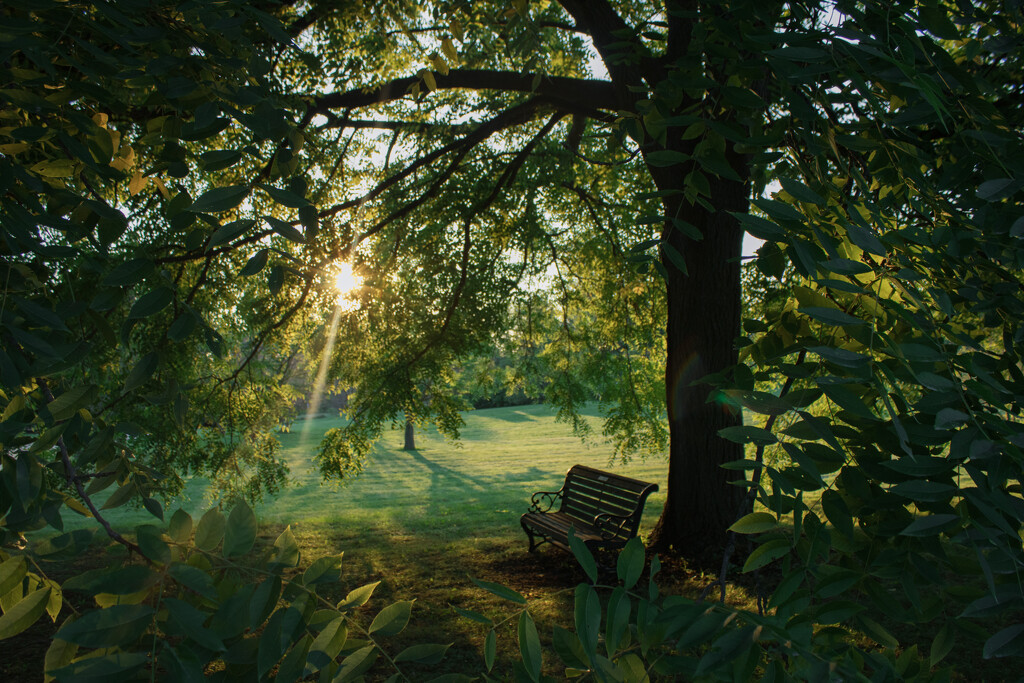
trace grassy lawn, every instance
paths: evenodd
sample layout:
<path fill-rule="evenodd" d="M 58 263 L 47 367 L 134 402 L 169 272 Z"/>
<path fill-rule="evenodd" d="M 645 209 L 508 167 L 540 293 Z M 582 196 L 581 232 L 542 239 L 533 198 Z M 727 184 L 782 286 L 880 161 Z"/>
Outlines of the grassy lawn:
<path fill-rule="evenodd" d="M 292 482 L 280 495 L 257 506 L 263 544 L 270 544 L 289 524 L 299 544 L 304 567 L 316 557 L 345 552 L 340 584 L 324 591 L 324 597 L 337 602 L 358 585 L 381 582 L 361 617 L 369 621 L 377 611 L 396 600 L 416 600 L 412 621 L 404 633 L 382 644 L 393 655 L 412 644 L 430 642 L 454 643 L 442 664 L 429 670 L 403 667 L 412 680 L 425 680 L 448 671 L 475 675 L 483 671 L 482 650 L 487 628 L 457 615 L 452 606 L 475 610 L 498 621 L 515 615 L 516 606 L 473 586 L 470 576 L 507 585 L 526 596 L 544 643 L 550 640 L 552 625 L 572 625 L 572 588 L 585 577 L 569 555 L 548 547 L 530 555 L 518 519 L 534 491 L 558 489 L 569 466 L 580 462 L 660 484 L 662 490 L 648 499 L 640 535 L 649 533 L 664 504 L 667 463 L 659 458 L 625 464 L 610 462 L 611 448 L 601 443 L 583 444 L 544 406 L 527 406 L 469 412 L 460 444 L 450 444 L 433 431 L 416 434 L 417 451 L 402 451 L 402 431 L 392 431 L 378 444 L 360 476 L 343 484 L 322 484 L 311 458 L 324 431 L 341 423 L 339 418 L 321 417 L 295 424 L 291 433 L 281 434 L 284 455 L 292 471 Z M 43 656 L 54 627 L 47 619 L 6 645 L 22 656 L 0 659 L 0 681 L 40 680 Z M 667 564 L 659 582 L 668 593 L 695 596 L 715 578 L 676 562 Z M 499 625 L 497 677 L 504 678 L 516 653 L 515 620 Z M 185 498 L 168 506 L 168 514 L 180 505 L 197 519 L 208 506 L 205 481 L 189 482 Z M 130 534 L 134 525 L 154 520 L 141 509 L 121 508 L 107 512 L 115 527 Z M 55 567 L 53 577 L 61 582 L 72 573 L 104 564 L 103 552 Z M 731 585 L 729 602 L 753 610 L 755 604 L 743 586 Z M 1000 680 L 998 664 L 986 662 L 984 679 Z M 558 678 L 563 674 L 549 655 L 545 660 L 545 672 Z M 950 658 L 973 660 L 971 647 L 966 643 Z M 92 524 L 76 515 L 66 519 L 70 529 Z M 590 416 L 599 434 L 597 411 Z M 932 634 L 913 639 L 928 643 Z"/>
<path fill-rule="evenodd" d="M 583 445 L 567 425 L 556 422 L 553 411 L 543 405 L 473 411 L 465 414 L 466 424 L 459 444 L 449 443 L 433 430 L 416 433 L 417 451 L 402 451 L 402 431 L 391 431 L 374 449 L 361 475 L 343 484 L 322 483 L 312 458 L 325 431 L 343 424 L 340 418 L 321 417 L 295 423 L 290 433 L 281 434 L 282 456 L 291 469 L 291 483 L 281 494 L 254 507 L 262 523 L 306 524 L 321 523 L 343 526 L 354 534 L 380 540 L 389 536 L 428 535 L 440 540 L 462 539 L 468 535 L 481 540 L 522 535 L 517 518 L 528 506 L 529 497 L 534 491 L 558 489 L 567 469 L 579 462 L 660 484 L 662 490 L 649 497 L 643 528 L 650 530 L 664 502 L 667 462 L 659 457 L 623 465 L 609 462 L 612 448 L 597 441 Z M 182 499 L 167 506 L 168 513 L 180 506 L 197 518 L 209 506 L 205 480 L 190 481 Z M 152 517 L 141 509 L 119 508 L 106 515 L 116 527 L 128 529 L 139 523 L 152 523 Z M 79 528 L 93 523 L 72 513 L 65 517 L 68 528 Z M 597 411 L 589 415 L 599 433 Z"/>
<path fill-rule="evenodd" d="M 662 490 L 649 497 L 640 533 L 649 533 L 664 504 L 667 463 L 662 457 L 622 464 L 610 462 L 611 448 L 597 438 L 585 445 L 543 405 L 469 411 L 460 444 L 449 443 L 432 430 L 416 433 L 417 451 L 402 451 L 402 430 L 392 431 L 378 444 L 360 476 L 342 484 L 322 484 L 312 458 L 323 432 L 342 423 L 339 418 L 321 417 L 295 423 L 290 433 L 281 434 L 282 453 L 291 468 L 292 482 L 279 496 L 255 506 L 268 544 L 289 524 L 303 552 L 303 565 L 322 555 L 345 552 L 342 582 L 326 596 L 339 601 L 352 588 L 377 580 L 381 583 L 367 609 L 366 618 L 396 599 L 416 599 L 413 619 L 405 633 L 385 645 L 392 654 L 417 641 L 455 643 L 442 665 L 427 672 L 410 668 L 412 680 L 453 670 L 473 674 L 483 670 L 482 651 L 486 628 L 456 615 L 451 605 L 480 611 L 498 620 L 514 613 L 515 607 L 474 586 L 468 576 L 506 584 L 530 598 L 530 609 L 546 642 L 555 623 L 568 627 L 572 621 L 572 588 L 585 577 L 568 555 L 548 546 L 531 555 L 518 520 L 534 491 L 559 489 L 567 469 L 578 462 L 658 483 Z M 197 520 L 208 505 L 205 482 L 197 480 L 188 484 L 184 498 L 167 506 L 166 514 L 181 506 Z M 146 511 L 124 507 L 106 512 L 116 528 L 128 532 L 137 524 L 154 522 Z M 499 668 L 506 672 L 515 648 L 514 621 L 499 630 Z M 87 526 L 92 522 L 71 514 L 66 519 L 68 528 Z M 597 410 L 589 416 L 600 434 Z M 697 575 L 694 586 L 708 580 Z"/>

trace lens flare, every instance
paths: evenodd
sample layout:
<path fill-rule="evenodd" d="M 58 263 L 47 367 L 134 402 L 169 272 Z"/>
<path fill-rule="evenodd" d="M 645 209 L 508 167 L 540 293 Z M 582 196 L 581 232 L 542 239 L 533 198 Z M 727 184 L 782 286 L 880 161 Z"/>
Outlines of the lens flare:
<path fill-rule="evenodd" d="M 344 298 L 351 296 L 362 284 L 362 278 L 354 272 L 351 263 L 344 262 L 338 265 L 335 277 L 335 287 L 341 297 Z"/>

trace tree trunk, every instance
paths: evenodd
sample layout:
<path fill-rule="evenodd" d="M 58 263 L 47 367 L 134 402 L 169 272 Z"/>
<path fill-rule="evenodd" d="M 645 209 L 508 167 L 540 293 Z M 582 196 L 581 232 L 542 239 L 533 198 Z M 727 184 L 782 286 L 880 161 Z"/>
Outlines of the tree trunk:
<path fill-rule="evenodd" d="M 727 529 L 734 521 L 742 501 L 743 489 L 731 484 L 742 476 L 735 471 L 722 469 L 721 464 L 742 458 L 743 448 L 716 435 L 724 427 L 742 424 L 742 415 L 721 401 L 708 402 L 711 386 L 693 383 L 702 377 L 725 370 L 739 361 L 735 343 L 741 332 L 741 302 L 740 263 L 743 231 L 728 211 L 747 212 L 748 188 L 746 183 L 711 178 L 712 212 L 677 195 L 665 199 L 667 216 L 676 216 L 699 228 L 704 238 L 697 242 L 667 223 L 663 239 L 684 256 L 688 274 L 682 273 L 664 254 L 662 261 L 669 273 L 667 284 L 667 326 L 666 399 L 670 433 L 667 502 L 652 535 L 650 545 L 661 551 L 671 550 L 695 558 L 724 545 Z M 660 189 L 683 190 L 685 174 L 690 168 L 651 169 Z M 733 152 L 726 156 L 742 178 L 747 176 L 746 160 Z"/>
<path fill-rule="evenodd" d="M 404 433 L 404 443 L 403 450 L 409 451 L 416 450 L 414 438 L 414 423 L 407 417 L 405 422 Z"/>

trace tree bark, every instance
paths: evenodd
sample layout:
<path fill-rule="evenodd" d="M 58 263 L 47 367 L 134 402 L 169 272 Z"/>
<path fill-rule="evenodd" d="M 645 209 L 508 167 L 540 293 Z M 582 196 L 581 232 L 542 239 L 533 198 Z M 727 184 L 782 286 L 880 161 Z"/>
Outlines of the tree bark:
<path fill-rule="evenodd" d="M 743 498 L 743 488 L 733 485 L 742 475 L 721 465 L 743 457 L 743 447 L 716 435 L 721 428 L 742 424 L 742 415 L 720 401 L 707 401 L 713 388 L 695 382 L 708 374 L 720 372 L 738 363 L 735 341 L 740 334 L 741 295 L 740 268 L 743 232 L 736 219 L 727 212 L 746 212 L 748 203 L 748 184 L 743 182 L 711 178 L 711 211 L 676 195 L 665 199 L 667 216 L 677 216 L 700 229 L 704 239 L 695 241 L 667 222 L 662 238 L 683 256 L 688 271 L 685 275 L 663 254 L 662 261 L 669 273 L 667 281 L 666 368 L 666 402 L 670 436 L 667 503 L 649 541 L 652 548 L 697 557 L 724 544 L 727 529 L 733 522 Z M 683 180 L 690 167 L 651 170 L 660 189 L 683 190 Z M 746 160 L 734 153 L 726 153 L 732 167 L 746 178 Z"/>
<path fill-rule="evenodd" d="M 414 438 L 414 423 L 407 417 L 405 422 L 404 431 L 404 443 L 403 450 L 410 451 L 416 450 Z"/>

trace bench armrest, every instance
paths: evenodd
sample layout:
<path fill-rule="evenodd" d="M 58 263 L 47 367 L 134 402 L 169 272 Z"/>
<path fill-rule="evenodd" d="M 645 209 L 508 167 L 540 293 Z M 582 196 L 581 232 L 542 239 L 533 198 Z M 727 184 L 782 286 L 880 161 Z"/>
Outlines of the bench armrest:
<path fill-rule="evenodd" d="M 531 505 L 528 512 L 539 512 L 541 513 L 548 512 L 558 500 L 562 497 L 564 488 L 553 492 L 547 492 L 543 491 L 534 493 L 531 497 Z"/>
<path fill-rule="evenodd" d="M 635 520 L 635 514 L 625 515 L 615 515 L 608 513 L 602 513 L 595 516 L 593 522 L 593 526 L 600 532 L 602 537 L 606 540 L 611 539 L 624 534 L 624 530 Z"/>

